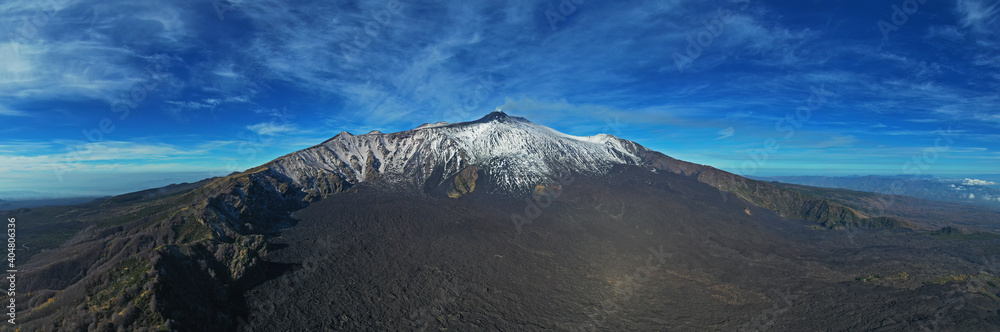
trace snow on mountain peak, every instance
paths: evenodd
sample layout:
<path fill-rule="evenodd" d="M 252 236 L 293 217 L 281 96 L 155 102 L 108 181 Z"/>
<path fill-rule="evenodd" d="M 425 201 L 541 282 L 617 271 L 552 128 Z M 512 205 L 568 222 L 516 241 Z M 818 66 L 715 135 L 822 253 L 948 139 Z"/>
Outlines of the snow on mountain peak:
<path fill-rule="evenodd" d="M 316 182 L 333 177 L 352 184 L 379 179 L 421 185 L 428 181 L 442 181 L 471 165 L 479 166 L 502 190 L 529 190 L 535 185 L 549 183 L 569 172 L 596 174 L 606 172 L 616 164 L 640 164 L 642 159 L 636 155 L 637 144 L 604 134 L 587 137 L 567 135 L 550 128 L 533 123 L 524 118 L 509 116 L 499 108 L 478 120 L 454 124 L 440 123 L 422 125 L 414 130 L 385 134 L 378 132 L 357 136 L 345 132 L 319 145 L 287 155 L 269 163 L 271 168 L 293 179 L 295 183 L 307 188 Z"/>
<path fill-rule="evenodd" d="M 522 122 L 531 123 L 527 119 L 520 117 L 512 117 L 508 115 L 498 108 L 498 109 L 475 121 L 470 122 L 472 123 L 476 123 L 499 122 Z"/>
<path fill-rule="evenodd" d="M 422 129 L 439 127 L 449 125 L 449 123 L 447 122 L 438 122 L 434 123 L 426 123 L 421 125 L 414 129 Z"/>

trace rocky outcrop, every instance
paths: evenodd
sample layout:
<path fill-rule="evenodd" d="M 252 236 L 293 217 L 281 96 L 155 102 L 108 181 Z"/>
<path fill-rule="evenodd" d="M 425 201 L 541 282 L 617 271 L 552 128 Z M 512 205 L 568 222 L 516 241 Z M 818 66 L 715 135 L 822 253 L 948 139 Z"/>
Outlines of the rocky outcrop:
<path fill-rule="evenodd" d="M 476 166 L 468 166 L 456 175 L 454 180 L 446 195 L 451 198 L 458 198 L 471 193 L 476 190 L 476 183 L 479 177 L 479 168 Z"/>
<path fill-rule="evenodd" d="M 227 242 L 240 234 L 268 234 L 289 223 L 288 213 L 305 206 L 306 202 L 314 197 L 267 167 L 259 167 L 245 172 L 217 179 L 200 190 L 205 200 L 205 205 L 199 209 L 201 222 L 212 228 L 220 239 Z M 339 188 L 332 190 L 327 186 L 317 185 L 317 192 L 321 194 L 332 191 L 338 192 Z"/>

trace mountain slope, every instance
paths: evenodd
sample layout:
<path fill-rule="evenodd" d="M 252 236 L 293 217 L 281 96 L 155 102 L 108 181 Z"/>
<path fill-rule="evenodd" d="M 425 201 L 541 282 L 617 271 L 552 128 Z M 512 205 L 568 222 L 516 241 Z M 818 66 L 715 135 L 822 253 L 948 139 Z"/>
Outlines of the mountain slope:
<path fill-rule="evenodd" d="M 861 253 L 861 248 L 804 248 L 801 243 L 841 243 L 840 234 L 828 230 L 817 238 L 802 234 L 810 231 L 799 222 L 784 223 L 781 217 L 837 229 L 856 227 L 901 227 L 883 234 L 895 242 L 914 234 L 910 222 L 887 216 L 865 214 L 842 204 L 764 182 L 747 179 L 710 167 L 677 160 L 632 142 L 607 135 L 575 137 L 496 111 L 479 120 L 454 124 L 438 123 L 396 133 L 340 134 L 317 146 L 295 152 L 256 168 L 175 191 L 164 197 L 121 196 L 110 199 L 122 212 L 112 218 L 74 226 L 84 229 L 58 247 L 36 255 L 25 266 L 26 283 L 17 300 L 33 308 L 21 317 L 25 327 L 36 330 L 114 329 L 187 330 L 231 330 L 261 310 L 245 293 L 319 263 L 319 256 L 293 257 L 312 241 L 292 234 L 338 240 L 313 245 L 343 254 L 368 255 L 373 271 L 412 241 L 434 247 L 442 229 L 420 228 L 419 224 L 452 220 L 475 227 L 479 232 L 460 231 L 459 243 L 430 248 L 414 247 L 414 255 L 431 255 L 438 250 L 462 250 L 462 241 L 478 241 L 491 246 L 525 246 L 502 239 L 520 234 L 522 227 L 535 242 L 561 238 L 562 243 L 589 243 L 594 249 L 570 245 L 563 254 L 579 258 L 564 262 L 534 248 L 532 260 L 553 268 L 567 264 L 579 272 L 593 262 L 611 261 L 602 252 L 637 238 L 653 239 L 698 227 L 699 240 L 676 248 L 685 262 L 719 256 L 757 259 L 779 252 L 774 242 L 798 250 L 821 250 L 812 261 L 839 261 L 844 252 Z M 701 282 L 736 272 L 721 268 L 696 274 L 676 272 L 670 274 L 691 282 L 688 286 L 736 289 L 740 297 L 756 297 L 751 282 Z M 920 260 L 902 253 L 893 264 L 873 260 L 841 262 L 837 282 L 849 280 L 867 269 L 916 268 L 899 262 Z M 974 264 L 948 263 L 939 269 L 925 271 L 923 278 L 940 277 L 943 272 L 975 270 Z M 788 253 L 779 276 L 809 270 L 795 264 L 797 254 Z M 448 271 L 445 267 L 421 267 L 385 268 L 385 273 L 396 273 Z M 466 264 L 470 278 L 490 268 L 455 256 L 454 264 Z M 506 283 L 527 277 L 524 270 L 492 271 Z M 103 213 L 102 206 L 90 206 L 57 218 Z M 962 245 L 930 243 L 951 253 Z M 711 261 L 712 266 L 737 266 L 727 259 Z M 976 238 L 985 249 L 994 246 L 992 238 Z M 299 226 L 307 226 L 314 234 L 295 233 Z M 720 246 L 719 251 L 706 257 L 702 251 Z M 591 287 L 582 280 L 565 287 Z M 606 295 L 593 293 L 585 296 L 592 301 Z M 740 239 L 751 234 L 771 240 Z M 363 211 L 361 205 L 389 211 Z M 385 248 L 381 239 L 398 239 Z M 349 231 L 354 227 L 371 227 L 370 231 Z M 420 217 L 408 215 L 409 210 L 423 211 Z M 31 218 L 31 212 L 20 212 L 18 218 Z M 739 300 L 756 307 L 762 302 Z M 554 203 L 562 198 L 577 203 Z M 507 292 L 523 292 L 508 285 Z M 519 319 L 528 325 L 532 316 Z M 566 226 L 576 231 L 560 233 Z M 415 303 L 402 298 L 404 306 Z"/>
<path fill-rule="evenodd" d="M 413 130 L 388 134 L 375 132 L 362 135 L 354 135 L 344 132 L 319 145 L 281 157 L 265 166 L 291 179 L 294 184 L 302 187 L 312 194 L 321 195 L 325 192 L 336 192 L 329 183 L 348 187 L 361 182 L 379 180 L 419 187 L 429 181 L 435 186 L 469 166 L 476 165 L 497 181 L 499 191 L 525 191 L 539 183 L 553 181 L 557 175 L 572 171 L 588 174 L 600 174 L 616 164 L 638 164 L 641 158 L 631 154 L 626 146 L 632 143 L 606 135 L 576 137 L 559 133 L 549 128 L 533 124 L 523 118 L 511 117 L 498 110 L 477 121 L 455 124 L 426 125 Z"/>
<path fill-rule="evenodd" d="M 868 215 L 890 216 L 912 222 L 926 229 L 937 229 L 949 226 L 957 226 L 972 230 L 990 231 L 995 233 L 1000 232 L 1000 214 L 994 209 L 969 204 L 935 201 L 906 196 L 892 195 L 841 189 L 824 188 L 773 182 L 774 185 L 814 197 L 841 204 L 857 210 Z"/>
<path fill-rule="evenodd" d="M 748 179 L 710 167 L 677 160 L 627 140 L 604 134 L 587 137 L 570 136 L 530 122 L 523 118 L 511 117 L 500 111 L 495 111 L 477 121 L 454 124 L 441 123 L 421 126 L 414 130 L 388 134 L 376 132 L 356 136 L 344 132 L 322 144 L 284 156 L 263 166 L 283 177 L 291 178 L 291 185 L 301 188 L 313 198 L 322 198 L 362 182 L 381 181 L 410 188 L 437 187 L 473 164 L 492 179 L 498 192 L 524 195 L 537 185 L 555 183 L 562 174 L 576 172 L 586 175 L 604 174 L 614 165 L 637 165 L 696 177 L 703 182 L 777 212 L 785 217 L 811 220 L 829 227 L 913 227 L 904 220 L 868 216 L 845 206 L 780 188 L 765 182 Z"/>
<path fill-rule="evenodd" d="M 945 307 L 947 292 L 964 283 L 936 284 L 950 275 L 977 273 L 984 251 L 972 248 L 998 243 L 996 238 L 965 241 L 946 241 L 910 230 L 854 231 L 809 230 L 810 222 L 785 219 L 736 197 L 724 198 L 718 190 L 692 177 L 668 172 L 655 173 L 637 166 L 618 165 L 602 176 L 573 175 L 573 181 L 564 181 L 557 199 L 527 201 L 480 190 L 457 199 L 408 193 L 389 193 L 371 184 L 360 184 L 349 193 L 321 200 L 294 214 L 299 223 L 272 240 L 287 247 L 270 253 L 269 259 L 296 268 L 247 291 L 248 314 L 243 325 L 246 331 L 298 330 L 493 331 L 830 330 L 913 331 L 928 327 L 985 331 L 1000 325 L 988 321 L 1000 304 L 988 296 L 999 289 L 984 283 L 984 293 L 969 294 L 964 307 Z M 527 209 L 536 203 L 539 215 L 519 229 L 507 217 Z"/>

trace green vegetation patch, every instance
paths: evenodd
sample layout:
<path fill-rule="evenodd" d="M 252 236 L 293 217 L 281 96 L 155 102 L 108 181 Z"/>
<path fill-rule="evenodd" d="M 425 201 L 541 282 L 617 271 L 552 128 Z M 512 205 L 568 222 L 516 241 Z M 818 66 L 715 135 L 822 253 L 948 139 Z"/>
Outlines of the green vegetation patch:
<path fill-rule="evenodd" d="M 197 242 L 203 240 L 211 239 L 213 234 L 211 229 L 206 225 L 196 220 L 198 219 L 188 217 L 184 219 L 182 224 L 173 228 L 177 235 L 177 244 L 185 244 Z"/>
<path fill-rule="evenodd" d="M 137 258 L 133 257 L 124 260 L 116 266 L 109 276 L 110 285 L 99 292 L 88 298 L 88 308 L 92 311 L 101 312 L 109 310 L 115 307 L 114 300 L 128 288 L 133 286 L 137 286 L 141 287 L 145 280 L 144 272 L 149 268 L 146 262 L 142 262 Z"/>
<path fill-rule="evenodd" d="M 891 281 L 908 280 L 910 276 L 907 272 L 904 271 L 890 276 L 884 276 L 875 274 L 871 275 L 863 276 L 855 278 L 857 280 L 863 282 L 872 282 L 880 280 Z"/>
<path fill-rule="evenodd" d="M 924 283 L 931 284 L 942 285 L 952 283 L 959 283 L 967 281 L 975 276 L 968 274 L 952 274 L 939 278 L 930 280 Z"/>
<path fill-rule="evenodd" d="M 160 326 L 165 323 L 162 317 L 152 311 L 151 306 L 153 291 L 147 284 L 151 280 L 145 275 L 151 266 L 149 262 L 136 257 L 132 257 L 122 261 L 109 273 L 102 289 L 95 294 L 87 298 L 87 309 L 97 317 L 110 318 L 118 324 L 125 326 L 137 324 L 137 326 Z"/>

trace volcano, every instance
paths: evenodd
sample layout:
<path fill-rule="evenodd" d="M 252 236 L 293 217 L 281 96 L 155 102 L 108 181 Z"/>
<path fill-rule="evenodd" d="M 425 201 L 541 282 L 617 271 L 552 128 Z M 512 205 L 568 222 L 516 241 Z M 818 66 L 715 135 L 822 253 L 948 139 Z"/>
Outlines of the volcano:
<path fill-rule="evenodd" d="M 1000 327 L 1000 274 L 992 258 L 1000 252 L 1000 237 L 974 227 L 940 229 L 940 222 L 906 212 L 917 206 L 987 222 L 1000 221 L 995 212 L 887 195 L 797 186 L 752 180 L 711 167 L 682 161 L 613 135 L 572 136 L 497 110 L 478 120 L 452 124 L 439 122 L 396 133 L 339 134 L 320 144 L 231 176 L 116 197 L 66 209 L 46 208 L 11 212 L 21 220 L 46 219 L 73 231 L 32 256 L 24 267 L 25 292 L 17 301 L 31 305 L 20 323 L 33 330 L 127 330 L 350 331 L 457 330 L 461 331 L 866 330 L 905 331 L 925 329 L 995 330 Z M 28 237 L 52 237 L 52 226 L 27 229 Z"/>

